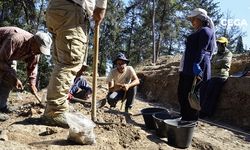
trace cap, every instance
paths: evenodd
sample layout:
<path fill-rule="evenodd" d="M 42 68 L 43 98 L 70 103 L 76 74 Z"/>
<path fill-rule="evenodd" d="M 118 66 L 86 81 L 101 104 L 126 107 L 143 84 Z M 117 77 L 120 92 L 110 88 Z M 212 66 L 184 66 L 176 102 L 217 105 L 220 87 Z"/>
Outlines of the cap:
<path fill-rule="evenodd" d="M 40 50 L 42 54 L 46 55 L 50 55 L 50 49 L 52 44 L 52 40 L 48 34 L 40 31 L 39 31 L 34 35 L 34 39 L 38 42 L 36 43 L 40 44 Z"/>
<path fill-rule="evenodd" d="M 221 37 L 216 40 L 216 41 L 220 43 L 225 43 L 227 46 L 229 42 L 227 38 L 223 37 Z"/>
<path fill-rule="evenodd" d="M 187 17 L 189 18 L 194 17 L 201 14 L 202 15 L 208 16 L 207 15 L 207 11 L 201 8 L 196 8 L 192 11 L 191 12 Z"/>
<path fill-rule="evenodd" d="M 126 62 L 127 65 L 129 62 L 129 61 L 123 53 L 118 53 L 117 57 L 116 58 L 113 62 L 113 64 L 116 64 L 117 59 L 118 60 L 122 60 Z"/>

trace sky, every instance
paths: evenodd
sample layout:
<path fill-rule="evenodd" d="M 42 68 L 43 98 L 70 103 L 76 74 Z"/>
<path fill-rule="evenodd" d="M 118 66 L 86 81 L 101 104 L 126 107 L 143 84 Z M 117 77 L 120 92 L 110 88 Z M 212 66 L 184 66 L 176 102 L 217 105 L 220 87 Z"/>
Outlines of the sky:
<path fill-rule="evenodd" d="M 243 37 L 243 39 L 244 49 L 246 45 L 248 50 L 250 49 L 250 0 L 215 0 L 215 2 L 219 2 L 219 6 L 221 10 L 221 12 L 225 14 L 226 16 L 226 12 L 229 11 L 231 12 L 231 16 L 235 19 L 230 20 L 230 22 L 228 23 L 233 24 L 238 26 L 243 29 L 242 30 L 242 31 L 247 33 L 246 37 Z M 223 19 L 226 19 L 224 18 L 223 17 L 220 23 L 223 24 L 225 23 Z"/>

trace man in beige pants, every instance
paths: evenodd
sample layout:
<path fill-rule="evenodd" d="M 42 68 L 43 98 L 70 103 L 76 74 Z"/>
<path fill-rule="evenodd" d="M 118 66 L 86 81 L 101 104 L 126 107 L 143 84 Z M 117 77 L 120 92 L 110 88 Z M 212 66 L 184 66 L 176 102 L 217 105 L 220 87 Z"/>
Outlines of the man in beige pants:
<path fill-rule="evenodd" d="M 51 124 L 63 127 L 68 127 L 67 120 L 66 122 L 65 114 L 68 110 L 68 106 L 67 95 L 68 91 L 75 76 L 80 69 L 83 63 L 84 57 L 87 47 L 87 34 L 88 16 L 92 16 L 96 24 L 100 24 L 104 17 L 107 3 L 107 0 L 51 0 L 46 11 L 46 23 L 49 31 L 52 33 L 53 37 L 54 46 L 53 55 L 54 64 L 55 64 L 50 80 L 47 91 L 47 103 L 46 108 L 44 114 L 44 118 Z"/>

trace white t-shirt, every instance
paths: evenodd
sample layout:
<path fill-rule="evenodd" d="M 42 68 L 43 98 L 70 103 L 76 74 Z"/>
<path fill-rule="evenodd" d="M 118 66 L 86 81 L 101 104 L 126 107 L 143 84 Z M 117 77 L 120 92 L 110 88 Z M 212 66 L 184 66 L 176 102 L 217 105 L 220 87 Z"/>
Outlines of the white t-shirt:
<path fill-rule="evenodd" d="M 107 5 L 107 0 L 73 0 L 73 1 L 81 6 L 86 10 L 89 16 L 92 16 L 94 8 L 95 8 L 95 6 L 97 7 L 106 9 Z"/>
<path fill-rule="evenodd" d="M 121 73 L 116 69 L 118 68 L 116 68 L 112 70 L 111 71 L 108 76 L 106 82 L 107 80 L 107 83 L 111 82 L 123 84 L 127 84 L 130 83 L 134 75 L 135 77 L 136 75 L 136 73 L 132 66 L 128 66 L 124 69 L 126 70 L 122 73 Z"/>

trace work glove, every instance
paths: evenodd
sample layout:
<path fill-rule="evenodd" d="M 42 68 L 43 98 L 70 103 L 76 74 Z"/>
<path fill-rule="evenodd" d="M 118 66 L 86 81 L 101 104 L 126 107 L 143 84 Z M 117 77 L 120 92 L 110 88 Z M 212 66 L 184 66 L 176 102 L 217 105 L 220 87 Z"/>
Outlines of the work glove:
<path fill-rule="evenodd" d="M 202 70 L 199 64 L 198 63 L 194 63 L 193 66 L 193 72 L 195 75 L 196 76 L 202 76 Z"/>

